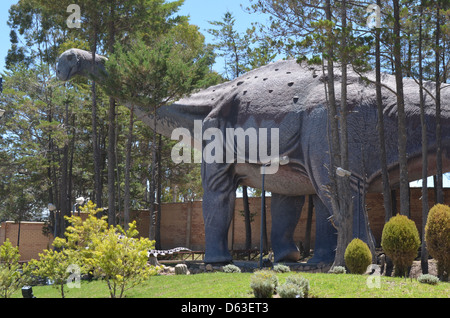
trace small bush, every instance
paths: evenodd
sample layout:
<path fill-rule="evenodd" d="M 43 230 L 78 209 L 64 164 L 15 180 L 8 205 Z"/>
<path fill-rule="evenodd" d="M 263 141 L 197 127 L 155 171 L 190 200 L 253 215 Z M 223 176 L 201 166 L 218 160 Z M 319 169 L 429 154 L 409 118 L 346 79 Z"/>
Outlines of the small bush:
<path fill-rule="evenodd" d="M 274 266 L 273 270 L 277 273 L 283 273 L 290 272 L 290 268 L 287 266 L 283 264 L 278 264 Z"/>
<path fill-rule="evenodd" d="M 430 255 L 437 260 L 438 266 L 438 276 L 442 276 L 444 280 L 447 280 L 450 273 L 450 207 L 440 204 L 438 204 L 431 209 L 429 213 L 427 223 L 425 229 L 425 238 Z"/>
<path fill-rule="evenodd" d="M 359 239 L 353 239 L 349 244 L 346 249 L 344 257 L 346 265 L 351 273 L 358 274 L 363 274 L 366 272 L 367 268 L 372 262 L 372 255 L 370 249 L 366 243 Z"/>
<path fill-rule="evenodd" d="M 302 298 L 306 297 L 304 296 L 302 288 L 296 284 L 286 282 L 286 283 L 280 286 L 278 286 L 276 290 L 278 295 L 282 298 Z"/>
<path fill-rule="evenodd" d="M 227 265 L 223 267 L 223 272 L 228 273 L 241 273 L 241 272 L 240 268 L 235 265 L 231 264 Z"/>
<path fill-rule="evenodd" d="M 439 281 L 438 277 L 435 276 L 430 274 L 422 274 L 416 279 L 421 283 L 433 285 L 437 285 Z"/>
<path fill-rule="evenodd" d="M 391 258 L 393 262 L 396 276 L 406 276 L 409 267 L 411 267 L 413 261 L 417 255 L 420 244 L 419 234 L 415 223 L 403 215 L 398 215 L 393 217 L 385 224 L 382 235 L 381 245 L 387 256 Z"/>
<path fill-rule="evenodd" d="M 308 296 L 310 287 L 309 280 L 299 275 L 291 275 L 286 278 L 286 283 L 293 284 L 294 284 L 301 288 L 301 289 L 303 296 L 303 297 L 307 298 Z"/>
<path fill-rule="evenodd" d="M 345 267 L 341 266 L 336 266 L 331 269 L 330 269 L 329 273 L 336 274 L 345 274 L 346 272 L 346 271 Z"/>
<path fill-rule="evenodd" d="M 250 287 L 252 288 L 255 298 L 271 298 L 276 289 L 278 285 L 278 279 L 273 271 L 265 270 L 261 270 L 254 273 L 251 278 L 251 282 Z"/>

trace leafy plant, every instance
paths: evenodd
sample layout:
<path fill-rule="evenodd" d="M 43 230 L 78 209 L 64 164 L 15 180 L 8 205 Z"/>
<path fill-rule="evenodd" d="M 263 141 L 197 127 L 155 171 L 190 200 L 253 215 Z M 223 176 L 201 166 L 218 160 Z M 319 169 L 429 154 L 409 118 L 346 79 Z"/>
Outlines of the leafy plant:
<path fill-rule="evenodd" d="M 278 285 L 278 279 L 276 275 L 273 271 L 267 270 L 261 270 L 254 273 L 251 278 L 251 282 L 250 287 L 252 288 L 255 298 L 271 298 L 276 289 Z"/>
<path fill-rule="evenodd" d="M 346 270 L 344 266 L 336 266 L 331 269 L 330 269 L 329 273 L 336 274 L 345 274 L 346 272 Z"/>
<path fill-rule="evenodd" d="M 52 250 L 44 250 L 44 253 L 39 253 L 39 260 L 31 260 L 29 264 L 28 271 L 32 274 L 38 276 L 47 278 L 52 281 L 55 288 L 60 290 L 61 296 L 64 299 L 67 292 L 67 289 L 70 276 L 74 273 L 70 270 L 72 264 L 80 268 L 78 265 L 72 263 L 72 261 L 68 255 L 64 250 L 60 251 Z M 78 274 L 81 275 L 81 268 Z M 80 276 L 77 277 L 80 279 Z"/>
<path fill-rule="evenodd" d="M 240 268 L 235 265 L 231 264 L 229 264 L 223 267 L 223 272 L 228 273 L 239 273 L 241 272 Z"/>
<path fill-rule="evenodd" d="M 21 273 L 21 269 L 19 263 L 20 256 L 18 247 L 12 247 L 12 245 L 8 238 L 0 247 L 0 296 L 4 298 L 9 298 L 14 292 L 22 287 L 27 281 L 27 277 Z"/>
<path fill-rule="evenodd" d="M 297 286 L 301 289 L 303 297 L 307 298 L 309 294 L 310 284 L 309 285 L 309 280 L 300 275 L 296 274 L 294 275 L 288 276 L 286 279 L 286 283 L 288 283 L 293 284 Z"/>
<path fill-rule="evenodd" d="M 381 246 L 386 253 L 386 255 L 392 259 L 395 269 L 395 275 L 402 276 L 406 276 L 409 267 L 411 266 L 414 259 L 417 255 L 420 244 L 419 234 L 416 226 L 413 221 L 402 215 L 397 215 L 389 220 L 385 225 L 382 234 Z"/>
<path fill-rule="evenodd" d="M 99 211 L 91 201 L 83 208 L 89 215 L 85 222 L 79 217 L 74 216 L 67 218 L 72 225 L 67 228 L 66 235 L 67 240 L 56 240 L 56 245 L 60 247 L 64 247 L 71 259 L 76 260 L 85 265 L 83 268 L 98 277 L 103 279 L 107 284 L 109 289 L 111 298 L 122 298 L 125 291 L 136 286 L 153 275 L 157 275 L 158 267 L 147 265 L 148 257 L 148 250 L 154 249 L 154 242 L 146 238 L 136 238 L 138 234 L 135 221 L 129 224 L 129 229 L 125 232 L 120 226 L 114 227 L 108 227 L 105 217 L 97 219 L 96 215 Z"/>
<path fill-rule="evenodd" d="M 448 276 L 450 275 L 450 207 L 440 204 L 438 204 L 432 208 L 429 212 L 427 223 L 425 229 L 425 238 L 430 255 L 438 261 L 438 276 L 442 276 L 443 280 L 448 280 Z"/>
<path fill-rule="evenodd" d="M 421 283 L 433 285 L 437 285 L 439 282 L 439 278 L 433 275 L 429 274 L 422 274 L 416 279 Z"/>
<path fill-rule="evenodd" d="M 359 239 L 353 239 L 349 244 L 346 249 L 344 256 L 346 266 L 347 266 L 351 273 L 358 274 L 364 274 L 368 267 L 372 262 L 372 255 L 370 249 L 366 243 Z"/>
<path fill-rule="evenodd" d="M 278 286 L 276 290 L 278 295 L 282 298 L 304 298 L 304 296 L 302 288 L 296 284 L 292 283 L 285 283 L 285 284 Z"/>
<path fill-rule="evenodd" d="M 290 270 L 289 266 L 287 266 L 283 264 L 278 264 L 274 266 L 273 270 L 278 273 L 283 273 L 290 272 Z"/>

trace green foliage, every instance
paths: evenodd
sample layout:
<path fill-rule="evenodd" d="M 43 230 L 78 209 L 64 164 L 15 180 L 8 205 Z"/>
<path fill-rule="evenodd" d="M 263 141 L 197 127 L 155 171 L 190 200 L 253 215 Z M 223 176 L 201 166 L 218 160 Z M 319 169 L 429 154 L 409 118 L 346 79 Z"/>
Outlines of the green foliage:
<path fill-rule="evenodd" d="M 223 267 L 223 272 L 228 273 L 239 273 L 241 272 L 240 268 L 235 265 L 231 264 L 229 264 Z"/>
<path fill-rule="evenodd" d="M 203 36 L 198 31 L 198 27 L 184 23 L 174 27 L 165 34 L 153 39 L 149 39 L 144 36 L 136 38 L 130 45 L 117 45 L 107 64 L 107 70 L 109 74 L 106 86 L 108 94 L 129 102 L 133 102 L 144 107 L 152 107 L 148 110 L 167 104 L 171 101 L 176 100 L 198 87 L 202 87 L 210 83 L 204 83 L 213 60 L 210 52 L 205 49 Z"/>
<path fill-rule="evenodd" d="M 439 278 L 433 275 L 429 274 L 421 274 L 417 279 L 420 283 L 433 285 L 437 285 L 439 282 Z"/>
<path fill-rule="evenodd" d="M 385 225 L 382 234 L 381 246 L 386 253 L 386 255 L 392 259 L 395 267 L 395 275 L 406 276 L 409 267 L 411 266 L 414 259 L 417 255 L 420 244 L 419 234 L 416 226 L 413 221 L 402 215 L 397 215 L 389 220 Z"/>
<path fill-rule="evenodd" d="M 7 240 L 0 246 L 0 264 L 4 265 L 9 267 L 19 262 L 20 256 L 18 247 L 13 247 L 13 246 L 9 239 L 5 239 Z"/>
<path fill-rule="evenodd" d="M 28 271 L 33 275 L 50 279 L 53 283 L 53 287 L 60 290 L 61 296 L 64 299 L 67 292 L 67 284 L 73 272 L 67 269 L 72 265 L 79 269 L 78 265 L 72 263 L 73 261 L 65 250 L 60 251 L 52 250 L 44 250 L 44 253 L 39 253 L 39 260 L 30 260 Z M 81 268 L 80 270 L 78 274 L 81 274 Z"/>
<path fill-rule="evenodd" d="M 260 270 L 252 274 L 250 287 L 252 288 L 255 298 L 272 298 L 273 294 L 278 286 L 278 279 L 276 275 L 273 271 L 267 270 Z"/>
<path fill-rule="evenodd" d="M 286 283 L 281 285 L 276 288 L 277 294 L 282 298 L 303 298 L 305 297 L 303 293 L 303 291 L 301 287 L 293 283 Z"/>
<path fill-rule="evenodd" d="M 329 273 L 336 274 L 345 274 L 346 272 L 346 270 L 344 266 L 335 266 L 331 269 L 330 269 Z"/>
<path fill-rule="evenodd" d="M 358 274 L 363 274 L 366 272 L 367 268 L 372 262 L 372 255 L 370 249 L 366 243 L 359 239 L 353 239 L 349 244 L 346 249 L 344 256 L 346 266 L 348 267 L 351 273 Z"/>
<path fill-rule="evenodd" d="M 287 266 L 283 264 L 278 264 L 273 267 L 273 271 L 277 273 L 283 273 L 290 272 L 290 270 L 289 266 Z"/>
<path fill-rule="evenodd" d="M 439 204 L 430 209 L 425 230 L 425 238 L 428 250 L 431 256 L 438 261 L 438 276 L 442 276 L 447 281 L 450 274 L 450 207 L 440 204 Z"/>
<path fill-rule="evenodd" d="M 307 298 L 309 294 L 310 287 L 309 280 L 302 276 L 298 274 L 293 274 L 295 275 L 291 275 L 286 278 L 286 283 L 293 284 L 299 287 L 301 290 L 303 297 Z"/>
<path fill-rule="evenodd" d="M 123 297 L 125 291 L 136 286 L 153 275 L 157 274 L 157 267 L 147 265 L 148 257 L 148 250 L 154 249 L 154 242 L 146 238 L 136 238 L 138 234 L 135 221 L 129 225 L 129 229 L 125 232 L 120 226 L 114 227 L 108 227 L 106 217 L 98 218 L 96 216 L 99 211 L 92 202 L 88 202 L 82 209 L 89 214 L 85 222 L 79 217 L 74 216 L 67 218 L 71 225 L 67 228 L 66 235 L 66 240 L 60 239 L 55 239 L 55 246 L 63 248 L 71 260 L 78 260 L 79 264 L 83 264 L 83 272 L 88 271 L 97 277 L 101 278 L 107 283 L 110 293 L 111 298 Z"/>
<path fill-rule="evenodd" d="M 27 277 L 21 273 L 21 268 L 19 264 L 20 255 L 18 247 L 13 247 L 8 238 L 0 247 L 0 297 L 9 298 L 15 291 L 19 289 L 27 283 Z"/>

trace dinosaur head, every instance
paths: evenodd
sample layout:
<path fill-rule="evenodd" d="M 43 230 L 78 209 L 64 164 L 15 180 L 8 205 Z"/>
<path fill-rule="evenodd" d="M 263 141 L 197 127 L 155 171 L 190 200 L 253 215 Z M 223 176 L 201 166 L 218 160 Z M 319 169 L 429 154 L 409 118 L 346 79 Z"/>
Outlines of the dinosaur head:
<path fill-rule="evenodd" d="M 64 81 L 68 81 L 80 71 L 80 58 L 75 49 L 70 49 L 62 54 L 59 58 L 57 66 L 56 74 L 59 80 Z"/>
<path fill-rule="evenodd" d="M 95 63 L 92 63 L 92 54 L 86 51 L 78 49 L 71 49 L 66 51 L 59 57 L 57 65 L 56 74 L 59 80 L 64 81 L 68 81 L 73 77 L 77 75 L 85 76 L 90 77 L 96 79 L 100 79 L 106 74 L 105 67 L 105 63 L 108 59 L 104 57 L 99 55 L 95 55 Z"/>

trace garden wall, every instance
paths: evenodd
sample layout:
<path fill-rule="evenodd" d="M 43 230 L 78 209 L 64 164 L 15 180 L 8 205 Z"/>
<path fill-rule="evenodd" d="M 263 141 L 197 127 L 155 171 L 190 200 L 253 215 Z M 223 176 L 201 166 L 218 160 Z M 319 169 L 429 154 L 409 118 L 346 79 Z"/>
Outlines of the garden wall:
<path fill-rule="evenodd" d="M 52 245 L 53 238 L 44 235 L 43 232 L 44 222 L 20 222 L 20 229 L 19 252 L 21 256 L 20 261 L 27 261 L 38 258 L 38 254 L 43 252 L 44 249 L 48 249 Z M 18 236 L 19 224 L 11 221 L 1 222 L 0 229 L 0 246 L 7 239 L 9 239 L 13 246 L 17 246 L 18 240 Z"/>
<path fill-rule="evenodd" d="M 188 203 L 170 203 L 162 205 L 161 232 L 161 249 L 169 249 L 177 247 L 186 247 L 196 251 L 204 251 L 204 226 L 202 212 L 202 201 Z M 45 236 L 42 232 L 45 223 L 35 222 L 21 222 L 21 230 L 19 251 L 21 255 L 21 261 L 26 261 L 38 257 L 38 253 L 51 246 L 52 238 Z M 383 194 L 368 194 L 366 200 L 370 223 L 377 245 L 380 244 L 382 231 L 384 224 Z M 243 199 L 237 199 L 234 216 L 229 233 L 229 248 L 235 250 L 241 250 L 245 248 L 245 227 L 243 213 Z M 259 249 L 260 224 L 260 216 L 261 202 L 259 198 L 249 198 L 251 214 L 255 214 L 252 224 L 252 248 Z M 411 219 L 415 221 L 420 233 L 422 229 L 422 214 L 421 189 L 411 188 Z M 8 238 L 16 247 L 18 234 L 18 224 L 8 221 L 0 224 L 0 245 Z M 130 217 L 137 221 L 138 230 L 141 236 L 148 237 L 149 231 L 149 211 L 134 211 Z M 304 245 L 306 240 L 305 234 L 306 230 L 308 201 L 307 199 L 300 220 L 295 232 L 295 241 Z M 270 209 L 271 197 L 266 199 L 267 229 L 270 245 L 271 216 Z M 315 215 L 313 215 L 311 230 L 311 248 L 314 248 L 315 228 Z M 444 189 L 446 204 L 450 206 L 450 189 Z M 429 193 L 430 206 L 434 206 L 434 190 L 430 188 Z M 398 209 L 399 199 L 397 195 L 397 211 Z"/>

